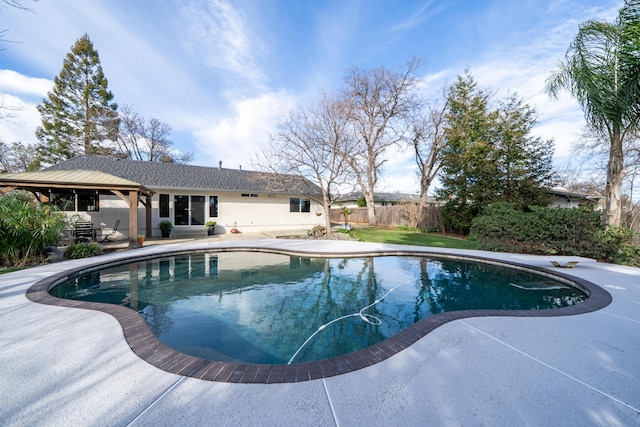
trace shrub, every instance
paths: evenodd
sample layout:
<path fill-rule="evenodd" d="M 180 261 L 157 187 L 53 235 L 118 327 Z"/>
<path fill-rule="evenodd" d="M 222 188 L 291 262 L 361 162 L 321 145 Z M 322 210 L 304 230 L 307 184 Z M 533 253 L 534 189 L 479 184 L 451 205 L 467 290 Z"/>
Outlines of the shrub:
<path fill-rule="evenodd" d="M 619 241 L 612 237 L 609 243 L 604 242 L 605 225 L 599 212 L 583 209 L 532 207 L 531 212 L 523 212 L 503 202 L 488 206 L 484 213 L 473 220 L 471 229 L 472 235 L 478 239 L 480 249 L 538 254 L 571 255 L 605 259 Z"/>
<path fill-rule="evenodd" d="M 102 249 L 98 243 L 94 242 L 80 242 L 78 243 L 74 243 L 67 247 L 65 251 L 65 257 L 72 259 L 77 259 L 89 257 L 99 255 L 103 253 Z"/>
<path fill-rule="evenodd" d="M 471 236 L 479 241 L 479 249 L 521 253 L 583 256 L 628 265 L 640 266 L 640 248 L 631 244 L 631 231 L 621 227 L 607 227 L 598 211 L 583 209 L 533 207 L 531 212 L 524 212 L 504 203 L 498 203 L 489 206 L 482 215 L 475 218 L 472 223 Z"/>
<path fill-rule="evenodd" d="M 616 227 L 610 226 L 602 233 L 600 239 L 601 251 L 605 253 L 606 259 L 615 263 L 640 267 L 640 246 L 635 246 L 631 243 L 632 239 L 632 231 L 623 227 Z"/>
<path fill-rule="evenodd" d="M 171 231 L 173 227 L 173 224 L 168 220 L 161 220 L 159 224 L 159 228 L 162 230 L 166 230 Z"/>
<path fill-rule="evenodd" d="M 59 242 L 61 230 L 67 226 L 67 217 L 53 206 L 34 203 L 33 197 L 30 193 L 15 191 L 0 197 L 0 262 L 5 265 L 20 267 L 30 264 L 43 262 L 46 257 L 46 251 L 49 246 L 56 246 Z"/>

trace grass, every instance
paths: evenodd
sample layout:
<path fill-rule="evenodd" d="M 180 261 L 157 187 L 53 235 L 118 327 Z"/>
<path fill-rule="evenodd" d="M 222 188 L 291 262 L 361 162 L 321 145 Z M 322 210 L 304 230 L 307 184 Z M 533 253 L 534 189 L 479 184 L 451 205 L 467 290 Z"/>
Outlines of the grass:
<path fill-rule="evenodd" d="M 352 230 L 353 237 L 360 241 L 370 242 L 400 244 L 446 248 L 465 249 L 477 249 L 477 242 L 468 240 L 461 238 L 455 238 L 449 237 L 439 234 L 393 228 L 367 227 L 365 228 L 356 228 Z"/>

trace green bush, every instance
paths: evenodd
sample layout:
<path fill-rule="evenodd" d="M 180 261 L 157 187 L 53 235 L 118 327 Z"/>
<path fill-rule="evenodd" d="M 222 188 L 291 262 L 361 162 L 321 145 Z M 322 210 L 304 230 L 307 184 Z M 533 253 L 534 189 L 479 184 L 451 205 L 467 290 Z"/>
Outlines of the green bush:
<path fill-rule="evenodd" d="M 533 207 L 531 212 L 524 212 L 504 203 L 497 203 L 487 207 L 484 213 L 473 220 L 470 234 L 479 241 L 479 249 L 521 253 L 581 256 L 634 265 L 638 258 L 638 248 L 630 244 L 630 232 L 622 228 L 607 227 L 603 220 L 600 212 L 583 209 Z"/>
<path fill-rule="evenodd" d="M 99 244 L 95 242 L 80 242 L 78 243 L 74 243 L 67 247 L 65 251 L 65 257 L 72 259 L 77 259 L 89 257 L 99 255 L 103 253 L 103 251 Z"/>
<path fill-rule="evenodd" d="M 403 231 L 416 231 L 416 228 L 413 227 L 407 224 L 404 224 L 400 226 L 399 225 L 398 230 Z"/>
<path fill-rule="evenodd" d="M 15 191 L 0 197 L 0 262 L 4 265 L 16 267 L 20 267 L 30 264 L 43 262 L 46 257 L 46 251 L 48 246 L 56 246 L 59 242 L 61 230 L 65 228 L 67 223 L 66 216 L 54 207 L 35 203 L 31 193 Z"/>

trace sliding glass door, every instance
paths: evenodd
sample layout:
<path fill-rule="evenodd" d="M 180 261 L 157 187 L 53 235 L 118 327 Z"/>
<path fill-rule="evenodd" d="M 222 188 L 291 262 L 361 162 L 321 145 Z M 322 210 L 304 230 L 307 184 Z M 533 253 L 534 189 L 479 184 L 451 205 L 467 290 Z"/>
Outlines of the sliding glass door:
<path fill-rule="evenodd" d="M 174 195 L 174 221 L 175 225 L 203 225 L 205 221 L 206 196 L 200 196 Z"/>

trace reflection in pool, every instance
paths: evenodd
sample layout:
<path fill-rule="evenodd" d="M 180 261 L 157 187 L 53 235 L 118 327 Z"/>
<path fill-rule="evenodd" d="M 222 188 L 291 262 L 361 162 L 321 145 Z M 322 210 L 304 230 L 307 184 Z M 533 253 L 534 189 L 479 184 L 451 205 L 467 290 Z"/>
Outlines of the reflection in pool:
<path fill-rule="evenodd" d="M 572 305 L 587 299 L 586 294 L 567 284 L 538 274 L 477 262 L 410 256 L 389 256 L 350 258 L 315 258 L 256 252 L 224 252 L 179 255 L 130 263 L 76 275 L 54 287 L 49 293 L 57 297 L 123 305 L 139 311 L 162 342 L 182 352 L 206 359 L 261 364 L 281 364 L 321 360 L 353 352 L 387 339 L 423 318 L 445 312 L 476 309 L 519 310 L 545 310 Z"/>

